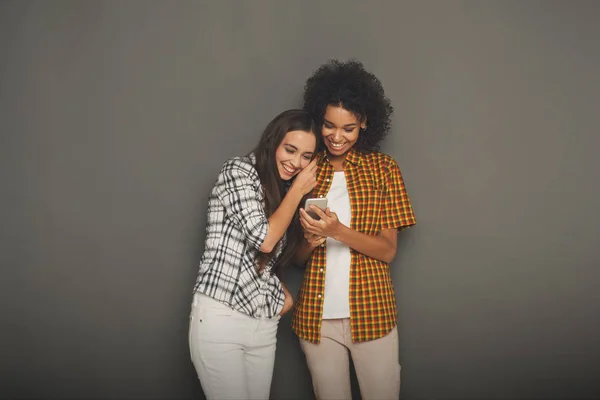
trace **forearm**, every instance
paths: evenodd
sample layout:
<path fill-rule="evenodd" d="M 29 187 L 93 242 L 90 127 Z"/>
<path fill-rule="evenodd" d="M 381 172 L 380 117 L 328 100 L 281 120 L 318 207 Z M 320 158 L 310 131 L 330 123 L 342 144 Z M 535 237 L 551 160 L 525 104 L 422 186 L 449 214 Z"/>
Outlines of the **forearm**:
<path fill-rule="evenodd" d="M 384 235 L 370 235 L 356 231 L 342 224 L 341 223 L 338 231 L 333 237 L 334 239 L 343 243 L 355 250 L 369 257 L 388 263 L 392 261 L 396 253 L 396 241 Z"/>
<path fill-rule="evenodd" d="M 307 240 L 303 239 L 301 244 L 298 248 L 295 255 L 294 260 L 298 265 L 303 266 L 308 260 L 314 249 L 314 246 L 310 244 Z"/>
<path fill-rule="evenodd" d="M 283 236 L 291 222 L 302 198 L 302 193 L 298 190 L 291 188 L 283 199 L 279 206 L 268 220 L 269 224 L 268 232 L 265 239 L 259 250 L 265 253 L 270 253 L 274 248 L 277 243 Z"/>

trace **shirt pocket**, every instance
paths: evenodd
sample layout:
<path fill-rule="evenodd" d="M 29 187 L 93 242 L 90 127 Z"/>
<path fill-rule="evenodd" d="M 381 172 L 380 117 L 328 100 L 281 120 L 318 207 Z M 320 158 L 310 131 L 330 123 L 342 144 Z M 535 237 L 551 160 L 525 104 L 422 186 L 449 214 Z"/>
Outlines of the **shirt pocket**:
<path fill-rule="evenodd" d="M 353 196 L 351 194 L 351 203 L 353 207 L 352 212 L 353 226 L 359 231 L 368 234 L 375 234 L 379 231 L 383 199 L 385 187 L 374 180 L 366 180 L 358 187 Z"/>

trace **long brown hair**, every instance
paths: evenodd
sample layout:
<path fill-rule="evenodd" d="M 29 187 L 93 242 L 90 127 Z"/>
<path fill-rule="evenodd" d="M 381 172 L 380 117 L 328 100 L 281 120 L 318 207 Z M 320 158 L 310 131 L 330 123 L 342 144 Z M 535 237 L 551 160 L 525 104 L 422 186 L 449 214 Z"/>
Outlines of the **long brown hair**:
<path fill-rule="evenodd" d="M 281 179 L 279 174 L 275 156 L 276 151 L 288 132 L 295 131 L 302 131 L 309 132 L 315 135 L 317 145 L 315 151 L 315 156 L 321 147 L 321 134 L 310 114 L 302 110 L 292 109 L 283 112 L 274 118 L 267 126 L 253 152 L 256 158 L 256 167 L 263 189 L 265 201 L 265 211 L 268 218 L 276 211 L 294 179 L 287 182 Z M 287 231 L 287 243 L 277 261 L 274 273 L 281 277 L 282 269 L 290 263 L 302 239 L 302 228 L 299 221 L 299 213 L 297 209 Z M 275 255 L 281 244 L 280 240 L 271 253 L 260 253 L 257 262 L 259 271 L 263 269 Z"/>

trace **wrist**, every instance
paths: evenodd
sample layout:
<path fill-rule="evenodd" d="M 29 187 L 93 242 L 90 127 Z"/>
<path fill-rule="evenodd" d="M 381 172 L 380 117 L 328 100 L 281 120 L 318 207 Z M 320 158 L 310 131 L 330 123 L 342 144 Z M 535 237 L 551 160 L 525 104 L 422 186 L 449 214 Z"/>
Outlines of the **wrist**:
<path fill-rule="evenodd" d="M 345 230 L 347 227 L 344 225 L 342 223 L 338 222 L 335 228 L 331 237 L 335 240 L 341 242 L 343 242 L 343 238 Z"/>
<path fill-rule="evenodd" d="M 303 194 L 300 188 L 296 185 L 292 184 L 292 185 L 289 189 L 285 197 L 288 197 L 292 200 L 297 204 L 299 204 L 303 196 Z"/>

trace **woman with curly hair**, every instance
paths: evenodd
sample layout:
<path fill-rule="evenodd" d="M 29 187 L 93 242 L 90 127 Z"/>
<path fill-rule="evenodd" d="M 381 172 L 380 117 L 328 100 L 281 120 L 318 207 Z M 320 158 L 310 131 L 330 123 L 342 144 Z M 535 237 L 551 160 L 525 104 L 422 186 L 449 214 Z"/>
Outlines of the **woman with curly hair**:
<path fill-rule="evenodd" d="M 276 336 L 280 317 L 293 307 L 292 296 L 279 278 L 280 267 L 286 265 L 301 242 L 302 232 L 297 211 L 302 200 L 315 186 L 316 161 L 314 157 L 320 141 L 317 128 L 309 113 L 302 110 L 288 110 L 275 117 L 267 126 L 256 148 L 247 156 L 230 158 L 223 166 L 209 198 L 205 248 L 200 264 L 195 286 L 189 328 L 189 344 L 192 361 L 207 399 L 268 399 L 275 360 Z"/>
<path fill-rule="evenodd" d="M 379 80 L 358 61 L 341 62 L 334 60 L 318 68 L 306 82 L 304 94 L 304 109 L 311 113 L 320 128 L 325 147 L 317 169 L 317 184 L 312 193 L 313 197 L 328 198 L 328 207 L 324 212 L 311 205 L 312 210 L 320 218 L 314 219 L 304 209 L 300 209 L 300 220 L 305 232 L 303 241 L 297 253 L 298 261 L 306 264 L 304 279 L 296 303 L 292 323 L 306 357 L 317 399 L 351 399 L 349 364 L 349 353 L 352 357 L 363 399 L 399 399 L 400 369 L 398 350 L 397 310 L 389 266 L 397 251 L 397 232 L 415 224 L 415 218 L 399 167 L 393 158 L 378 151 L 379 143 L 389 133 L 393 109 Z"/>

